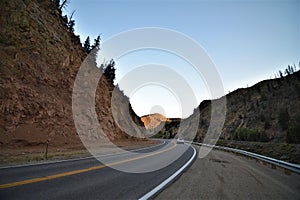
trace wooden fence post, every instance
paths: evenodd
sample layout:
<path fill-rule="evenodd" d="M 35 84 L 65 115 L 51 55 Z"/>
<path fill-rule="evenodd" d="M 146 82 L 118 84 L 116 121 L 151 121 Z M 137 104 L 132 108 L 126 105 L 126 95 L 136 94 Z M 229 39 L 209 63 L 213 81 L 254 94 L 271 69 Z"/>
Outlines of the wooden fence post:
<path fill-rule="evenodd" d="M 48 152 L 49 140 L 46 141 L 46 146 L 44 158 L 46 161 L 48 158 L 48 154 L 47 156 Z"/>

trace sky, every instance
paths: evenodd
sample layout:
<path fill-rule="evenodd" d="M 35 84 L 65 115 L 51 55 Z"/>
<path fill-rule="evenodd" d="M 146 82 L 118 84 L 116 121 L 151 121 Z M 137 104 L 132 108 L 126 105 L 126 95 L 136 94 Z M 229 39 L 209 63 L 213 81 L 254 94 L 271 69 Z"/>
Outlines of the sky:
<path fill-rule="evenodd" d="M 274 78 L 274 74 L 292 64 L 298 65 L 300 58 L 300 1 L 281 0 L 249 1 L 227 1 L 175 0 L 127 0 L 71 0 L 64 12 L 70 15 L 75 9 L 75 34 L 79 35 L 83 43 L 87 36 L 93 39 L 100 34 L 102 43 L 115 35 L 128 30 L 146 27 L 156 27 L 170 29 L 181 33 L 193 39 L 203 48 L 214 63 L 222 80 L 225 94 L 238 88 L 249 87 L 262 80 Z M 205 79 L 197 74 L 189 63 L 178 57 L 167 52 L 152 50 L 142 50 L 133 52 L 116 60 L 116 78 L 115 83 L 119 82 L 138 66 L 151 63 L 158 63 L 172 68 L 182 76 L 191 87 L 194 92 L 198 105 L 202 100 L 211 98 L 209 90 L 206 85 Z M 166 88 L 155 85 L 148 85 L 139 88 L 133 92 L 126 94 L 126 86 L 118 85 L 130 99 L 133 109 L 140 116 L 155 112 L 159 112 L 169 117 L 187 117 L 196 105 L 192 104 L 183 111 L 177 95 Z"/>

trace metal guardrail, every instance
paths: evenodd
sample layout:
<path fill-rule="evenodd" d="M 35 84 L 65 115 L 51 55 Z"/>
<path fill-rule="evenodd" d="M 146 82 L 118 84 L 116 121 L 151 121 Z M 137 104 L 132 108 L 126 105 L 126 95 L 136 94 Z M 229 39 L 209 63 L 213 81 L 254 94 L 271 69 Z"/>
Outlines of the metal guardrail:
<path fill-rule="evenodd" d="M 258 154 L 242 150 L 228 147 L 213 145 L 206 144 L 195 142 L 187 142 L 190 143 L 195 144 L 197 145 L 210 147 L 212 148 L 224 150 L 237 153 L 250 157 L 266 162 L 276 166 L 284 168 L 296 173 L 300 174 L 300 165 L 287 162 L 280 160 L 279 160 L 265 156 Z"/>

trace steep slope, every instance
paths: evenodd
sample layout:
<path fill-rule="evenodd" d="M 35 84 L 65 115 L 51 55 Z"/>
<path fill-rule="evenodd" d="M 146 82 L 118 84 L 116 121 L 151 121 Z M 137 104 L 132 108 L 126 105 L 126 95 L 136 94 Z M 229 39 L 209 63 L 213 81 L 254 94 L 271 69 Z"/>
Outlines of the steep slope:
<path fill-rule="evenodd" d="M 237 90 L 226 95 L 226 119 L 219 139 L 227 140 L 244 141 L 271 142 L 276 143 L 280 142 L 295 143 L 300 143 L 300 127 L 299 123 L 300 117 L 300 70 L 294 73 L 285 77 L 262 81 L 251 87 L 238 89 Z M 197 141 L 202 141 L 206 135 L 211 119 L 211 107 L 212 101 L 219 101 L 217 100 L 204 100 L 199 106 L 200 116 L 198 129 L 196 137 L 194 139 Z M 196 115 L 192 114 L 191 116 L 181 121 L 181 122 L 192 121 Z M 165 135 L 169 134 L 171 127 L 165 127 L 164 132 Z M 173 127 L 178 125 L 180 121 L 174 121 L 175 125 Z M 173 134 L 174 130 L 171 131 Z"/>
<path fill-rule="evenodd" d="M 54 146 L 67 147 L 73 148 L 82 145 L 75 128 L 72 115 L 72 91 L 75 78 L 80 65 L 87 55 L 82 50 L 80 39 L 67 29 L 66 25 L 57 9 L 50 0 L 4 0 L 0 2 L 0 22 L 1 26 L 0 33 L 0 107 L 1 111 L 0 122 L 0 148 L 31 147 L 44 144 L 48 141 L 50 145 Z M 110 81 L 103 80 L 97 89 L 96 100 L 96 109 L 99 121 L 103 124 L 107 136 L 112 140 L 119 140 L 128 138 L 128 136 L 121 130 L 117 126 L 110 111 L 110 100 L 112 91 L 114 87 Z M 123 94 L 124 101 L 130 105 L 127 98 Z M 132 111 L 132 116 L 138 119 Z"/>
<path fill-rule="evenodd" d="M 296 122 L 300 115 L 300 71 L 286 77 L 263 81 L 249 88 L 239 89 L 231 93 L 226 96 L 227 102 L 227 108 L 225 124 L 220 139 L 235 140 L 255 141 L 268 142 L 287 142 L 298 143 L 298 140 L 290 141 L 289 129 Z M 200 109 L 201 115 L 197 139 L 200 140 L 204 137 L 210 121 L 211 103 L 210 101 L 205 101 L 200 104 Z"/>
<path fill-rule="evenodd" d="M 217 144 L 242 149 L 295 163 L 300 163 L 300 123 L 300 70 L 294 73 L 285 77 L 269 80 L 262 81 L 251 87 L 238 89 L 226 95 L 226 115 L 225 122 L 223 127 Z M 199 125 L 195 120 L 197 115 L 195 113 L 189 117 L 180 121 L 173 121 L 165 126 L 155 137 L 173 138 L 178 132 L 179 124 L 183 129 L 185 139 L 203 142 L 209 128 L 211 119 L 211 109 L 212 101 L 219 101 L 217 100 L 204 100 L 196 110 L 200 111 Z M 197 131 L 196 137 L 192 138 L 186 135 L 191 132 L 189 129 Z M 191 127 L 191 125 L 198 126 L 199 127 Z"/>

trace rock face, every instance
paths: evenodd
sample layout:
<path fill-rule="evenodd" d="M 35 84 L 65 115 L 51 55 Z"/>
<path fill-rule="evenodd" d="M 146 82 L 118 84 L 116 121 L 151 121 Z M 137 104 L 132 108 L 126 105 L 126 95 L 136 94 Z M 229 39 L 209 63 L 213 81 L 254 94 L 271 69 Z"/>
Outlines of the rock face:
<path fill-rule="evenodd" d="M 75 78 L 80 65 L 87 55 L 82 50 L 80 39 L 67 29 L 66 25 L 58 11 L 54 5 L 50 0 L 2 0 L 0 3 L 0 22 L 1 26 L 0 33 L 0 107 L 1 111 L 0 122 L 0 143 L 1 147 L 27 146 L 43 144 L 48 140 L 50 144 L 55 146 L 66 145 L 81 145 L 81 142 L 76 132 L 72 115 L 72 91 Z M 101 87 L 97 89 L 96 99 L 98 118 L 100 122 L 104 122 L 106 133 L 111 140 L 127 138 L 125 133 L 121 130 L 117 126 L 110 111 L 110 105 L 111 91 L 115 88 L 110 81 L 102 81 Z M 129 101 L 124 96 L 124 101 Z"/>

